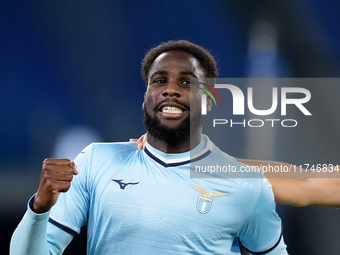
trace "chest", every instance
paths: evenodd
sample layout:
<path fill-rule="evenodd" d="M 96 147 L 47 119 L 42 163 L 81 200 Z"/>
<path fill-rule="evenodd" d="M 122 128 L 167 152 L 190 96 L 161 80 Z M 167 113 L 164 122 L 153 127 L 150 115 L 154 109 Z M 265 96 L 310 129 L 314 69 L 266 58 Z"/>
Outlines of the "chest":
<path fill-rule="evenodd" d="M 190 179 L 189 165 L 175 168 L 166 168 L 156 165 L 147 165 L 137 163 L 130 166 L 113 166 L 109 169 L 105 169 L 102 175 L 93 182 L 90 211 L 90 215 L 97 215 L 89 220 L 95 225 L 102 225 L 113 233 L 119 233 L 119 236 L 128 236 L 139 235 L 146 232 L 155 234 L 155 238 L 176 239 L 182 237 L 197 237 L 198 233 L 202 235 L 208 235 L 232 239 L 235 234 L 240 229 L 251 212 L 255 197 L 255 193 L 249 187 L 244 189 L 242 180 L 230 179 Z"/>

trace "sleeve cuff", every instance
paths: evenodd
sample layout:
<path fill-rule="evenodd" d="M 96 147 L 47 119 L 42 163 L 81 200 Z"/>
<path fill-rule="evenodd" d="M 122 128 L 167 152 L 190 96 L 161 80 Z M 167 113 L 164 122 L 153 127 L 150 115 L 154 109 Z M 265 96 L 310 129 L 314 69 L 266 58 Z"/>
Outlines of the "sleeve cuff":
<path fill-rule="evenodd" d="M 27 214 L 31 219 L 36 220 L 48 220 L 50 213 L 50 211 L 44 213 L 38 214 L 40 213 L 35 213 L 32 209 L 32 205 L 36 194 L 34 194 L 29 200 L 27 206 Z"/>
<path fill-rule="evenodd" d="M 269 254 L 272 251 L 280 244 L 283 239 L 282 234 L 282 229 L 281 227 L 281 232 L 279 237 L 277 241 L 270 247 L 265 250 L 259 252 L 255 252 L 248 249 L 242 244 L 243 248 L 248 252 L 255 255 L 265 254 Z"/>

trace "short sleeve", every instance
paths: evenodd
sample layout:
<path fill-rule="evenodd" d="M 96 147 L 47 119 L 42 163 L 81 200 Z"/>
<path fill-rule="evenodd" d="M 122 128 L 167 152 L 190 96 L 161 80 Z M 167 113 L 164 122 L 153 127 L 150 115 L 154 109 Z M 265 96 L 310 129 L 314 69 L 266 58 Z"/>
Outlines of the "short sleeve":
<path fill-rule="evenodd" d="M 262 189 L 252 213 L 238 235 L 244 247 L 253 254 L 288 254 L 286 250 L 286 246 L 283 241 L 282 236 L 282 225 L 281 220 L 275 210 L 276 205 L 274 201 L 274 197 L 271 186 L 266 178 L 263 178 Z"/>
<path fill-rule="evenodd" d="M 93 143 L 87 147 L 80 153 L 78 155 L 74 161 L 76 164 L 78 172 L 78 175 L 75 175 L 72 180 L 70 189 L 65 193 L 61 193 L 56 204 L 52 207 L 50 215 L 49 222 L 65 231 L 70 234 L 75 235 L 79 233 L 82 226 L 86 224 L 88 215 L 89 203 L 90 196 L 89 195 L 88 184 L 88 180 L 90 177 L 91 166 L 92 162 Z"/>

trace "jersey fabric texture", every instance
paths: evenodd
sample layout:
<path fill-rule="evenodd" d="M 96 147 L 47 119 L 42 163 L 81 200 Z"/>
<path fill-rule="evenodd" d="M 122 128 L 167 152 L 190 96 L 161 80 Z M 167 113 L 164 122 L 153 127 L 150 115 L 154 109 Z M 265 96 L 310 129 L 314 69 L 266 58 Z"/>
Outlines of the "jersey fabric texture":
<path fill-rule="evenodd" d="M 60 195 L 57 204 L 46 214 L 36 214 L 28 210 L 12 238 L 11 249 L 12 254 L 22 246 L 23 242 L 39 241 L 35 248 L 31 244 L 30 253 L 26 250 L 24 254 L 61 254 L 74 235 L 78 234 L 81 227 L 87 224 L 88 234 L 87 254 L 105 255 L 112 254 L 239 254 L 233 245 L 235 237 L 239 238 L 243 245 L 254 254 L 287 254 L 281 231 L 281 221 L 275 211 L 274 197 L 269 183 L 262 173 L 253 173 L 250 178 L 245 172 L 236 176 L 240 178 L 190 178 L 191 163 L 209 165 L 233 165 L 239 169 L 243 165 L 216 147 L 204 134 L 201 143 L 191 152 L 176 154 L 166 154 L 153 148 L 148 143 L 144 150 L 137 150 L 135 143 L 95 143 L 90 145 L 79 154 L 75 161 L 79 174 L 73 178 L 70 190 Z M 40 228 L 46 228 L 47 232 L 35 233 Z M 22 228 L 30 228 L 32 233 Z"/>

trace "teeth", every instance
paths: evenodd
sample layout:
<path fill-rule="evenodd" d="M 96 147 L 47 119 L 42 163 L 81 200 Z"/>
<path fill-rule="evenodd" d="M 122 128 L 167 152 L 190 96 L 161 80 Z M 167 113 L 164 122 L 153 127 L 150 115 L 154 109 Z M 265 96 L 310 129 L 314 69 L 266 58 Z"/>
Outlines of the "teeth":
<path fill-rule="evenodd" d="M 183 110 L 177 107 L 171 106 L 165 106 L 162 108 L 162 112 L 171 113 L 178 114 L 183 112 Z"/>

